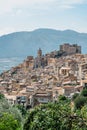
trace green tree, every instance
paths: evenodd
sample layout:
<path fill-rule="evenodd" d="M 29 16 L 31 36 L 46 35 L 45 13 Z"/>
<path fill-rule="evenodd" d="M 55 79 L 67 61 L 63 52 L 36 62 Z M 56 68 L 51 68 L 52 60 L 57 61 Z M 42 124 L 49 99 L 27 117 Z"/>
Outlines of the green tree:
<path fill-rule="evenodd" d="M 60 95 L 58 98 L 59 101 L 64 101 L 68 99 L 68 98 L 63 95 Z"/>
<path fill-rule="evenodd" d="M 87 89 L 83 89 L 81 93 L 82 96 L 87 97 Z"/>
<path fill-rule="evenodd" d="M 22 116 L 26 116 L 27 112 L 26 108 L 22 105 L 19 104 L 17 105 L 16 106 L 20 112 L 21 112 Z"/>
<path fill-rule="evenodd" d="M 80 109 L 87 103 L 87 99 L 83 96 L 78 96 L 74 101 L 76 109 Z"/>
<path fill-rule="evenodd" d="M 20 112 L 17 108 L 10 105 L 5 98 L 2 98 L 0 101 L 0 117 L 1 115 L 0 120 L 1 118 L 0 122 L 1 122 L 0 126 L 0 130 L 14 130 L 13 128 L 15 126 L 18 128 L 16 129 L 15 130 L 19 130 L 17 129 L 21 130 L 22 129 L 23 119 Z M 7 120 L 7 124 L 5 123 Z M 11 129 L 9 129 L 10 126 Z M 6 117 L 7 115 L 7 119 Z M 12 120 L 12 122 L 10 121 Z M 10 119 L 11 117 L 11 120 Z"/>
<path fill-rule="evenodd" d="M 0 100 L 4 98 L 4 96 L 1 92 L 0 95 Z"/>
<path fill-rule="evenodd" d="M 76 93 L 72 96 L 72 100 L 75 100 L 79 95 L 80 94 Z"/>
<path fill-rule="evenodd" d="M 67 121 L 66 123 L 66 119 L 68 119 L 68 117 L 71 113 L 71 110 L 68 102 L 66 103 L 50 103 L 46 105 L 42 105 L 38 107 L 35 108 L 29 112 L 29 114 L 28 118 L 25 123 L 24 126 L 24 130 L 61 130 L 59 129 L 63 130 L 62 129 L 66 130 L 66 129 L 68 130 L 70 127 L 71 126 L 68 126 L 66 127 Z M 65 121 L 64 119 L 65 116 Z M 68 129 L 67 128 L 68 127 Z"/>
<path fill-rule="evenodd" d="M 81 112 L 82 116 L 86 121 L 86 125 L 87 123 L 87 103 L 86 105 L 82 107 Z"/>
<path fill-rule="evenodd" d="M 3 113 L 3 115 L 1 112 L 0 119 L 0 130 L 18 130 L 19 127 L 20 129 L 20 125 L 17 119 L 15 119 L 15 117 L 11 114 L 7 113 Z"/>
<path fill-rule="evenodd" d="M 25 123 L 24 126 L 24 130 L 86 130 L 87 126 L 87 123 L 85 123 L 87 117 L 84 116 L 82 116 L 86 114 L 82 114 L 82 110 L 80 109 L 76 109 L 76 111 L 74 112 L 71 111 L 70 102 L 68 101 L 64 102 L 66 101 L 59 101 L 61 102 L 54 103 L 50 103 L 46 105 L 41 105 L 37 107 L 36 107 L 29 112 L 28 118 L 27 118 Z M 85 109 L 85 113 L 86 112 L 86 108 L 85 107 L 83 110 Z"/>

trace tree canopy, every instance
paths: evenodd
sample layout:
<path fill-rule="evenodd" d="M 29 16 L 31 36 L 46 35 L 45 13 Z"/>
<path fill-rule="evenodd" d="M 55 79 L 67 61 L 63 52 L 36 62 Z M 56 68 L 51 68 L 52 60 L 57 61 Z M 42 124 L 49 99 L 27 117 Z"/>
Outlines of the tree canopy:
<path fill-rule="evenodd" d="M 37 107 L 33 108 L 35 109 L 30 110 L 28 117 L 24 125 L 24 130 L 82 130 L 87 128 L 87 123 L 85 123 L 85 118 L 84 114 L 82 114 L 80 110 L 76 110 L 75 112 L 73 111 L 72 113 L 70 103 L 67 99 L 66 101 L 66 103 L 64 99 L 64 101 L 54 103 L 50 103 L 46 105 L 41 105 Z"/>

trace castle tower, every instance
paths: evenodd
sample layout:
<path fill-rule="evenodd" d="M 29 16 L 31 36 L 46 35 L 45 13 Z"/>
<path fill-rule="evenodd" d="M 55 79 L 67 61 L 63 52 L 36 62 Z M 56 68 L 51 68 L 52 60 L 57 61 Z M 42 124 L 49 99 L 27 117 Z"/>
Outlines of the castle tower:
<path fill-rule="evenodd" d="M 41 57 L 42 55 L 42 51 L 39 47 L 39 49 L 37 53 L 38 57 Z"/>

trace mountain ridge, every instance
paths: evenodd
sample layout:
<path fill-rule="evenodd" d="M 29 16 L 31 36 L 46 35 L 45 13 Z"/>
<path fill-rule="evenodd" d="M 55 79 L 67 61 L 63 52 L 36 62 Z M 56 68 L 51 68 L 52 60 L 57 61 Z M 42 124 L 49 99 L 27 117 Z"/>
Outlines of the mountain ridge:
<path fill-rule="evenodd" d="M 82 53 L 87 53 L 86 51 L 87 45 L 86 46 L 87 40 L 87 33 L 80 33 L 73 30 L 69 30 L 69 29 L 61 31 L 61 30 L 50 29 L 46 28 L 48 29 L 40 28 L 42 29 L 37 29 L 33 31 L 28 31 L 14 32 L 6 35 L 0 36 L 0 57 L 25 57 L 29 55 L 31 55 L 36 56 L 36 55 L 38 48 L 41 48 L 43 52 L 43 54 L 47 53 L 54 50 L 58 50 L 60 45 L 64 43 L 77 44 L 81 46 L 82 46 Z"/>

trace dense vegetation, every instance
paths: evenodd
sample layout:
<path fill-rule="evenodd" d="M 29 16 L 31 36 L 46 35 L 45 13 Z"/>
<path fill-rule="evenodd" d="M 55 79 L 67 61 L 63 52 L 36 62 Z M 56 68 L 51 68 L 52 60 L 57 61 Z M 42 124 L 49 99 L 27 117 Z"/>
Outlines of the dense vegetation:
<path fill-rule="evenodd" d="M 10 106 L 6 100 L 3 95 L 0 95 L 0 130 L 86 130 L 87 128 L 87 93 L 86 95 L 87 90 L 85 89 L 84 89 L 81 94 L 77 94 L 73 95 L 72 99 L 68 99 L 64 96 L 59 96 L 58 101 L 54 102 L 51 102 L 47 104 L 37 106 L 32 109 L 31 109 L 28 111 L 26 111 L 23 107 L 19 105 L 15 107 L 14 106 Z"/>
<path fill-rule="evenodd" d="M 24 130 L 86 130 L 87 128 L 87 120 L 86 122 L 87 116 L 87 109 L 86 105 L 84 106 L 80 109 L 73 109 L 74 107 L 70 100 L 66 99 L 63 97 L 57 102 L 53 103 L 49 103 L 45 105 L 41 105 L 37 107 L 36 107 L 29 112 L 29 115 L 24 125 Z"/>

